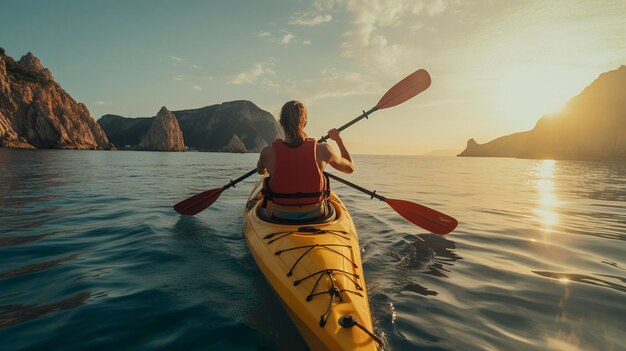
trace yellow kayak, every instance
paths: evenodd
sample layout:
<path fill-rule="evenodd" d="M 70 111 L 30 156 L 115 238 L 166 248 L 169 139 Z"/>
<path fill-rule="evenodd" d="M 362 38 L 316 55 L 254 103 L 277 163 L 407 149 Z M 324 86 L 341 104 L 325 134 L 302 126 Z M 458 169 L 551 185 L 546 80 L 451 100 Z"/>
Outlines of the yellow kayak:
<path fill-rule="evenodd" d="M 244 214 L 244 235 L 254 259 L 267 280 L 275 291 L 289 315 L 311 350 L 377 350 L 380 340 L 374 335 L 368 298 L 364 279 L 357 233 L 348 210 L 333 191 L 329 199 L 335 210 L 334 217 L 322 223 L 276 223 L 264 216 L 260 192 L 263 182 L 259 182 L 250 195 Z"/>

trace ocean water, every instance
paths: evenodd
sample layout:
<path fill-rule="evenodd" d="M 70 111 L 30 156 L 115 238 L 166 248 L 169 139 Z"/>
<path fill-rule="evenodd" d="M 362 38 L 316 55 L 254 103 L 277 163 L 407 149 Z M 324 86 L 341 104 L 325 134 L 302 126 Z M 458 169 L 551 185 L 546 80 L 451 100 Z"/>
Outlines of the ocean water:
<path fill-rule="evenodd" d="M 254 177 L 223 193 L 212 207 L 193 217 L 179 216 L 170 206 L 195 193 L 222 185 L 254 167 L 257 154 L 118 152 L 0 149 L 0 350 L 306 350 L 306 346 L 253 261 L 242 235 L 242 210 Z M 626 350 L 626 163 L 553 161 L 484 158 L 356 156 L 357 172 L 343 177 L 388 197 L 414 201 L 458 218 L 459 228 L 445 236 L 434 235 L 404 220 L 385 204 L 337 183 L 335 188 L 351 212 L 359 232 L 365 275 L 376 333 L 384 339 L 387 350 Z"/>

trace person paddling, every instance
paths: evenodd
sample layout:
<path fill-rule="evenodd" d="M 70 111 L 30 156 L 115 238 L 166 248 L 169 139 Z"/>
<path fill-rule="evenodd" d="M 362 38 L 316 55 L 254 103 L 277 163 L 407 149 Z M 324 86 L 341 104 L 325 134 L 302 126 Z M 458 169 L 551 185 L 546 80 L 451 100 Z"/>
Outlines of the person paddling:
<path fill-rule="evenodd" d="M 313 138 L 308 138 L 304 130 L 307 123 L 307 110 L 303 103 L 296 101 L 289 101 L 282 106 L 279 121 L 285 133 L 285 140 L 277 139 L 269 146 L 262 149 L 257 164 L 257 172 L 261 174 L 270 173 L 265 180 L 263 192 L 265 206 L 268 215 L 277 219 L 298 220 L 309 219 L 328 215 L 331 210 L 327 201 L 330 189 L 328 180 L 322 173 L 327 164 L 344 173 L 352 173 L 355 169 L 355 165 L 337 129 L 332 129 L 327 132 L 331 140 L 335 141 L 339 149 L 339 153 L 330 145 L 326 143 L 317 143 Z"/>

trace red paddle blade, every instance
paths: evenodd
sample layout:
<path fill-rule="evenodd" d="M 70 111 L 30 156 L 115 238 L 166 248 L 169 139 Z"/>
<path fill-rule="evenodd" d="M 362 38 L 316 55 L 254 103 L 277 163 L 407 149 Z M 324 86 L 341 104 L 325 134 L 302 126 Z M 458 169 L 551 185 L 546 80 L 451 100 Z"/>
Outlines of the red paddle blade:
<path fill-rule="evenodd" d="M 392 107 L 402 103 L 408 100 L 427 89 L 431 83 L 431 78 L 428 72 L 423 69 L 419 69 L 396 84 L 380 99 L 376 106 L 377 109 L 382 109 Z"/>
<path fill-rule="evenodd" d="M 384 201 L 388 203 L 396 212 L 409 221 L 433 233 L 443 235 L 448 233 L 455 229 L 458 223 L 456 219 L 447 215 L 427 207 L 404 200 L 392 199 L 386 198 Z"/>
<path fill-rule="evenodd" d="M 220 188 L 216 188 L 197 194 L 174 205 L 174 210 L 180 214 L 185 215 L 194 215 L 202 211 L 207 208 L 215 202 L 220 196 L 224 189 Z"/>

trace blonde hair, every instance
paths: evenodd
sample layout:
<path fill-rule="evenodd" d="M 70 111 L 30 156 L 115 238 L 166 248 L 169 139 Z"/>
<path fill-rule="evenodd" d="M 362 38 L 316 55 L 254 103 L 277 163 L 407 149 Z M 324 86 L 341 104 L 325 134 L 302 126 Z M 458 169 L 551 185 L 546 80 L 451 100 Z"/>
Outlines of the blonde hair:
<path fill-rule="evenodd" d="M 293 144 L 301 144 L 307 137 L 306 133 L 303 131 L 307 123 L 307 110 L 303 103 L 293 100 L 284 104 L 281 110 L 279 121 L 285 133 L 286 140 L 288 140 Z"/>

